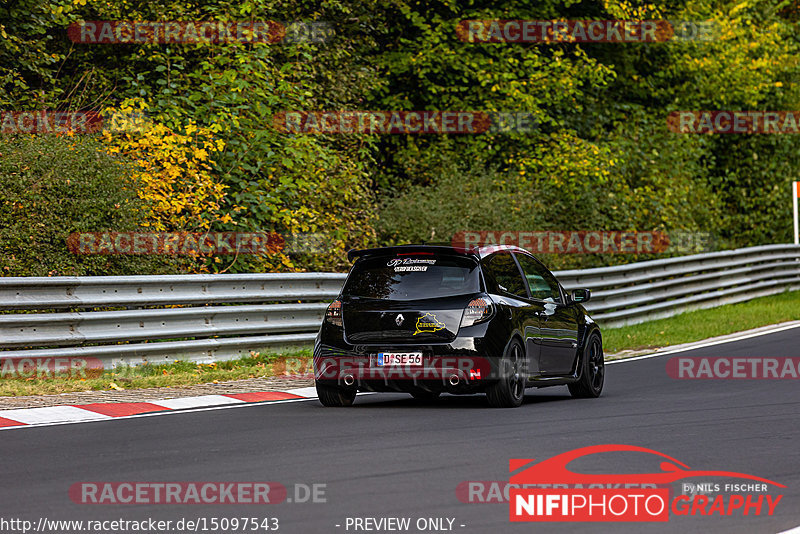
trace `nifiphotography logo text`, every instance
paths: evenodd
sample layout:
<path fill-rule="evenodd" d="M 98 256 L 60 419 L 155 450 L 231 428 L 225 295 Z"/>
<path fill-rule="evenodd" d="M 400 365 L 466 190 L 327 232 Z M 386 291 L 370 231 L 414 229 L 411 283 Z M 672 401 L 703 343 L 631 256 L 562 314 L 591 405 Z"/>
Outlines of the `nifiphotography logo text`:
<path fill-rule="evenodd" d="M 729 471 L 693 470 L 678 460 L 655 450 L 629 445 L 608 444 L 579 448 L 540 462 L 526 459 L 510 460 L 510 472 L 528 466 L 510 477 L 509 506 L 509 519 L 513 522 L 588 522 L 667 522 L 671 516 L 751 516 L 772 515 L 783 496 L 767 493 L 769 487 L 784 488 L 782 484 L 761 477 Z M 660 472 L 637 474 L 580 474 L 567 469 L 567 464 L 579 458 L 605 452 L 634 452 L 651 454 L 661 457 Z M 683 482 L 681 495 L 671 496 L 669 484 L 700 476 L 705 482 L 698 484 Z M 706 482 L 716 478 L 737 479 L 747 482 Z"/>

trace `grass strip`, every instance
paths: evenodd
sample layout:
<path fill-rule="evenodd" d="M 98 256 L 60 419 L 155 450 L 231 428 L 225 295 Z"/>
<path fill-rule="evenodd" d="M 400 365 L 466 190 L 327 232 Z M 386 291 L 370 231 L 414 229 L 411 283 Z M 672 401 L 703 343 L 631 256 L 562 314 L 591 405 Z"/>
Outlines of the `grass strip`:
<path fill-rule="evenodd" d="M 773 324 L 800 319 L 800 291 L 793 291 L 759 298 L 744 302 L 712 308 L 687 312 L 676 316 L 618 328 L 607 328 L 602 330 L 604 350 L 605 354 L 628 350 L 639 350 L 674 345 L 691 342 Z"/>
<path fill-rule="evenodd" d="M 0 396 L 16 396 L 50 394 L 85 391 L 114 390 L 184 386 L 252 378 L 283 376 L 297 376 L 311 373 L 311 349 L 299 349 L 257 354 L 241 359 L 210 363 L 198 363 L 178 360 L 168 364 L 149 364 L 134 366 L 124 366 L 106 370 L 90 369 L 72 376 L 46 376 L 41 373 L 37 376 L 26 376 L 0 375 Z"/>

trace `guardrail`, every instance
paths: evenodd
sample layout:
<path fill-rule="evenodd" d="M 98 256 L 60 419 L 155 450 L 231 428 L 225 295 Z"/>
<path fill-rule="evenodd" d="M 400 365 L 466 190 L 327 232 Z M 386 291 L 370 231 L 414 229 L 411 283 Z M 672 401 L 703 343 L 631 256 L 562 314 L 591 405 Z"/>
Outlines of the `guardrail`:
<path fill-rule="evenodd" d="M 0 358 L 94 357 L 114 366 L 120 363 L 167 362 L 177 358 L 205 362 L 236 358 L 273 347 L 312 344 L 328 302 L 336 296 L 346 275 L 336 273 L 275 274 L 25 278 L 0 277 L 0 310 L 22 312 L 0 314 Z M 594 318 L 607 328 L 673 315 L 692 309 L 707 308 L 800 288 L 800 245 L 772 245 L 590 269 L 555 272 L 566 289 L 585 287 L 594 291 L 587 307 Z"/>
<path fill-rule="evenodd" d="M 605 327 L 617 327 L 675 315 L 686 311 L 723 305 L 800 288 L 800 245 L 769 245 L 648 261 L 610 267 L 555 272 L 566 289 L 581 287 L 592 289 L 592 298 L 586 306 L 592 317 Z"/>
<path fill-rule="evenodd" d="M 346 275 L 336 273 L 265 274 L 99 277 L 0 277 L 0 310 L 24 310 L 36 313 L 0 314 L 0 350 L 0 358 L 56 358 L 60 357 L 97 358 L 108 364 L 164 363 L 177 358 L 201 362 L 218 361 L 246 356 L 253 352 L 275 347 L 311 344 L 322 321 L 328 302 L 337 296 Z"/>

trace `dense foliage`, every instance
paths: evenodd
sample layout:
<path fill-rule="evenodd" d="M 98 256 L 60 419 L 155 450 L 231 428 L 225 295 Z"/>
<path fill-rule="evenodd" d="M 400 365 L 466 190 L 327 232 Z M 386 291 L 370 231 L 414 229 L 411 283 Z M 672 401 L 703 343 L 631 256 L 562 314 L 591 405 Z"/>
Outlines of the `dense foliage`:
<path fill-rule="evenodd" d="M 100 273 L 108 258 L 74 260 L 60 240 L 65 228 L 76 227 L 76 213 L 52 206 L 46 218 L 16 196 L 24 184 L 15 170 L 36 150 L 46 149 L 66 179 L 83 180 L 90 150 L 99 151 L 96 191 L 115 184 L 137 184 L 99 197 L 79 226 L 93 231 L 145 228 L 161 231 L 232 231 L 324 235 L 323 246 L 311 253 L 207 258 L 191 262 L 140 257 L 118 261 L 113 272 L 150 273 L 170 269 L 201 271 L 321 270 L 345 268 L 347 248 L 383 243 L 448 240 L 461 230 L 582 230 L 697 231 L 715 234 L 721 246 L 732 247 L 789 241 L 791 232 L 789 182 L 799 174 L 795 135 L 698 135 L 673 133 L 667 128 L 666 115 L 679 110 L 795 110 L 799 108 L 797 16 L 790 3 L 778 0 L 678 0 L 644 5 L 626 0 L 507 2 L 292 0 L 105 2 L 90 0 L 21 0 L 0 4 L 0 110 L 137 110 L 147 116 L 147 127 L 134 132 L 107 132 L 79 141 L 51 136 L 0 135 L 0 181 L 16 186 L 0 190 L 0 213 L 27 210 L 12 231 L 8 217 L 0 221 L 16 237 L 23 225 L 39 216 L 48 229 L 48 245 L 4 239 L 0 266 L 4 275 Z M 471 135 L 301 135 L 273 128 L 273 115 L 286 110 L 457 110 L 527 112 L 537 121 L 532 132 Z M 655 43 L 557 44 L 479 44 L 460 41 L 454 28 L 464 19 L 609 19 L 713 21 L 714 40 Z M 323 41 L 289 39 L 282 43 L 76 44 L 66 37 L 70 23 L 104 20 L 175 21 L 325 21 L 331 30 Z M 553 267 L 610 264 L 642 257 L 561 255 L 546 258 Z M 118 216 L 121 194 L 132 207 L 123 219 Z M 111 163 L 125 160 L 128 171 L 115 171 Z"/>
<path fill-rule="evenodd" d="M 167 274 L 186 266 L 173 256 L 87 255 L 70 253 L 66 246 L 70 234 L 109 231 L 136 231 L 140 211 L 146 206 L 135 194 L 139 186 L 129 166 L 106 154 L 97 139 L 82 136 L 38 137 L 19 136 L 3 143 L 0 155 L 0 189 L 2 196 L 0 207 L 0 253 L 3 275 L 51 276 L 66 275 L 114 275 L 135 273 L 141 271 Z"/>

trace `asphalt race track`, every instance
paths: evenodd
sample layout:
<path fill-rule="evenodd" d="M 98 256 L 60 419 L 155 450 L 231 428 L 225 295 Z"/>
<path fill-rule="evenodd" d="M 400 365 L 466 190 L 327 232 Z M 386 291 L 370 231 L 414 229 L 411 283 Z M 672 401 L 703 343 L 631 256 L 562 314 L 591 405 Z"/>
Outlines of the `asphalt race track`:
<path fill-rule="evenodd" d="M 68 425 L 0 431 L 3 516 L 30 519 L 101 519 L 278 517 L 281 532 L 296 534 L 367 532 L 346 527 L 347 517 L 410 517 L 412 526 L 418 518 L 450 518 L 455 532 L 472 533 L 523 532 L 780 532 L 800 526 L 800 391 L 798 380 L 675 380 L 668 377 L 664 368 L 669 355 L 608 365 L 604 395 L 598 400 L 571 400 L 566 387 L 529 391 L 521 409 L 487 409 L 484 396 L 446 397 L 429 406 L 402 395 L 362 395 L 351 409 L 326 409 L 313 400 Z M 773 516 L 723 517 L 671 516 L 668 523 L 510 523 L 508 503 L 460 503 L 455 491 L 460 482 L 508 480 L 508 461 L 513 458 L 545 459 L 579 447 L 611 443 L 636 445 L 661 451 L 696 469 L 737 471 L 773 480 L 787 486 Z M 71 484 L 87 481 L 278 481 L 293 491 L 294 484 L 325 484 L 325 503 L 285 503 L 266 505 L 80 505 L 72 502 L 67 494 Z M 793 329 L 681 353 L 694 356 L 800 356 L 800 329 Z M 609 453 L 604 466 L 585 464 L 586 469 L 609 473 L 652 472 L 659 464 L 646 454 Z"/>

